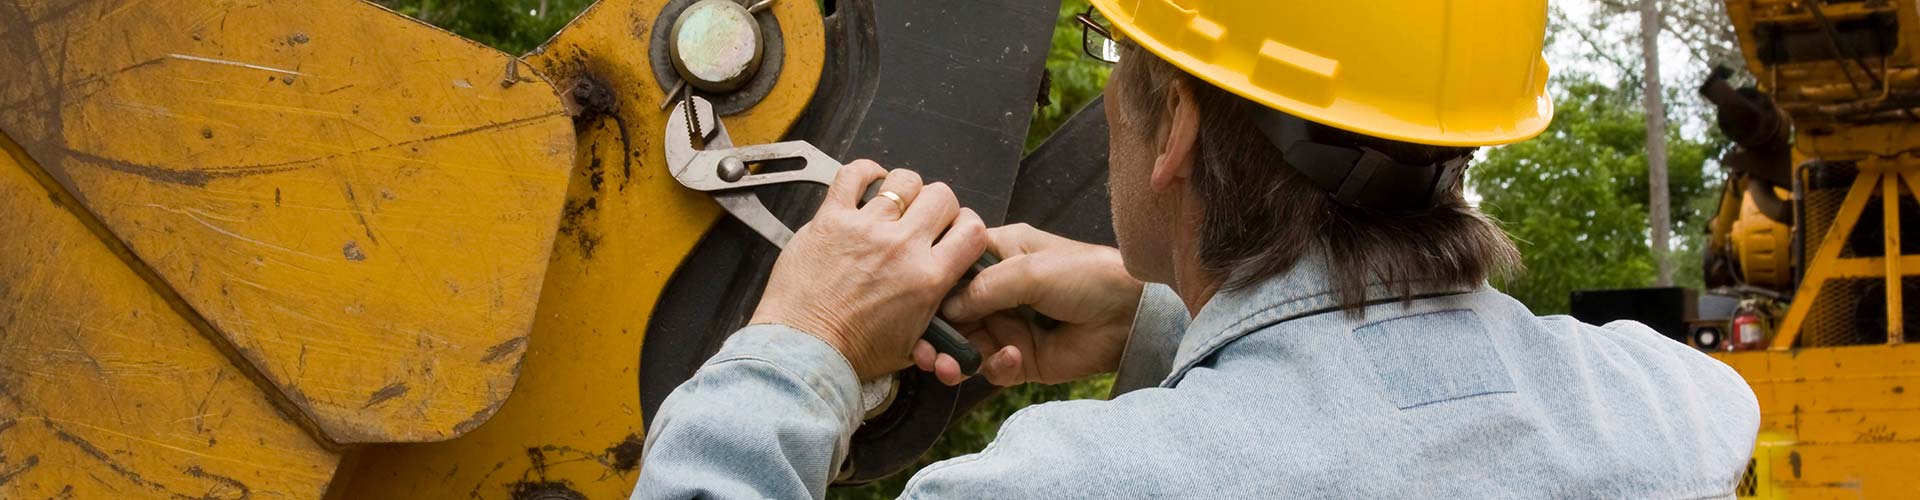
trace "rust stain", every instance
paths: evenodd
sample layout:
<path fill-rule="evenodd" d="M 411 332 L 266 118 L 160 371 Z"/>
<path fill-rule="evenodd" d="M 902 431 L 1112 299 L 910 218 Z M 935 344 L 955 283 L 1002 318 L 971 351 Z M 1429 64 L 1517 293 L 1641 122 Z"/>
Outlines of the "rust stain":
<path fill-rule="evenodd" d="M 502 469 L 506 465 L 505 461 L 500 461 L 488 472 L 484 475 L 479 480 L 470 491 L 468 497 L 476 499 L 481 498 L 479 494 L 480 489 L 486 484 L 488 479 L 495 473 Z"/>
<path fill-rule="evenodd" d="M 121 476 L 130 482 L 138 486 L 158 489 L 164 491 L 171 491 L 164 486 L 147 480 L 137 472 L 130 469 L 114 460 L 103 451 L 84 439 L 53 426 L 51 423 L 47 423 L 48 428 L 54 431 L 56 438 L 77 448 L 85 454 L 107 466 L 113 472 Z"/>
<path fill-rule="evenodd" d="M 31 455 L 24 459 L 21 466 L 11 471 L 0 471 L 0 486 L 4 486 L 14 478 L 26 472 L 39 464 L 39 457 L 36 455 Z"/>
<path fill-rule="evenodd" d="M 454 426 L 454 433 L 463 435 L 484 423 L 497 412 L 504 403 L 505 399 L 498 399 L 492 404 L 475 413 L 468 418 L 459 423 Z"/>
<path fill-rule="evenodd" d="M 191 476 L 212 481 L 222 487 L 231 488 L 238 491 L 239 497 L 215 497 L 216 490 L 210 490 L 203 496 L 198 498 L 210 499 L 215 498 L 231 498 L 235 500 L 245 500 L 251 498 L 251 492 L 250 488 L 238 480 L 231 477 L 209 473 L 195 465 L 187 468 L 184 472 Z"/>
<path fill-rule="evenodd" d="M 501 343 L 488 348 L 485 355 L 480 361 L 487 363 L 497 362 L 505 358 L 509 355 L 517 351 L 526 344 L 527 338 L 525 335 L 509 339 Z"/>
<path fill-rule="evenodd" d="M 344 246 L 342 252 L 345 259 L 356 262 L 364 261 L 367 257 L 354 241 L 349 241 Z"/>
<path fill-rule="evenodd" d="M 406 394 L 409 390 L 408 385 L 404 382 L 395 382 L 384 387 L 373 393 L 362 408 L 369 408 L 378 404 Z"/>

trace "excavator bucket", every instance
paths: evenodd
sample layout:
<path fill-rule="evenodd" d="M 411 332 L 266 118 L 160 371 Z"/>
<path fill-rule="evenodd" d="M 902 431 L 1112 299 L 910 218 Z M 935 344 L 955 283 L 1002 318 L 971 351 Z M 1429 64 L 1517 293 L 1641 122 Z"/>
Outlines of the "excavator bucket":
<path fill-rule="evenodd" d="M 512 57 L 358 0 L 236 1 L 0 1 L 0 130 L 5 136 L 0 174 L 0 376 L 0 498 L 316 497 L 326 490 L 345 447 L 361 443 L 444 440 L 465 433 L 495 413 L 514 386 L 556 231 L 575 148 L 573 129 L 553 87 Z"/>
<path fill-rule="evenodd" d="M 1104 232 L 1105 125 L 1100 112 L 1084 113 L 1022 164 L 1027 124 L 1039 94 L 1058 3 L 987 0 L 959 8 L 939 0 L 765 0 L 750 8 L 760 47 L 756 70 L 723 88 L 682 83 L 686 65 L 728 55 L 673 46 L 683 14 L 706 0 L 603 0 L 530 55 L 512 57 L 359 0 L 0 1 L 0 129 L 0 440 L 0 498 L 340 498 L 621 499 L 633 488 L 650 414 L 749 314 L 777 250 L 722 213 L 707 195 L 680 186 L 663 165 L 670 101 L 696 94 L 712 102 L 736 145 L 805 139 L 842 161 L 865 157 L 947 182 L 991 224 L 1014 218 L 1098 240 Z M 844 483 L 872 480 L 902 469 L 930 446 L 954 414 L 993 392 L 984 383 L 951 388 L 911 371 L 899 374 L 894 402 L 859 430 Z M 761 196 L 796 227 L 818 202 L 819 191 L 773 189 Z"/>

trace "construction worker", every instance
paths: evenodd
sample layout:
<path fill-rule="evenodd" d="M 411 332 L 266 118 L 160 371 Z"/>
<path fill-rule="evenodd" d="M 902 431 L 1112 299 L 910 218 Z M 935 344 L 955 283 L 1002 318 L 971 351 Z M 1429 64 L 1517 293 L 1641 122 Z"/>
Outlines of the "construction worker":
<path fill-rule="evenodd" d="M 1459 178 L 1475 147 L 1522 141 L 1544 130 L 1552 116 L 1543 57 L 1546 0 L 1426 1 L 1098 0 L 1082 20 L 1093 56 L 1118 60 L 1104 100 L 1110 127 L 1110 182 L 1117 249 L 1072 242 L 1022 225 L 986 230 L 945 185 L 862 161 L 844 168 L 819 212 L 784 251 L 752 320 L 663 404 L 649 432 L 636 498 L 821 498 L 841 465 L 862 414 L 860 383 L 915 365 L 952 384 L 961 381 L 956 362 L 916 339 L 938 307 L 987 355 L 980 373 L 995 384 L 1058 383 L 1115 370 L 1151 345 L 1174 345 L 1156 385 L 1111 399 L 1041 404 L 1014 414 L 984 451 L 924 467 L 906 486 L 906 496 L 974 498 L 1349 497 L 1378 498 L 1731 498 L 1749 459 L 1759 419 L 1756 398 L 1731 368 L 1634 322 L 1592 326 L 1564 317 L 1538 317 L 1486 281 L 1517 266 L 1518 253 L 1500 229 L 1464 201 Z M 1002 311 L 1024 304 L 1065 323 L 1052 331 L 1035 331 Z M 1006 258 L 959 291 L 947 292 L 986 247 Z M 885 201 L 855 206 L 861 186 L 882 177 Z"/>

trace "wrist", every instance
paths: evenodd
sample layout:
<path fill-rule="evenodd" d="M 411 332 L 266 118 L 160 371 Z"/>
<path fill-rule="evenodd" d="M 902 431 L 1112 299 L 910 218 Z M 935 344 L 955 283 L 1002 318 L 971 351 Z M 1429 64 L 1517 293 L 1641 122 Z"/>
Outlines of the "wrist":
<path fill-rule="evenodd" d="M 860 380 L 866 381 L 869 377 L 865 354 L 859 345 L 851 341 L 842 333 L 843 329 L 833 327 L 822 321 L 809 320 L 803 317 L 795 317 L 767 311 L 758 311 L 750 320 L 749 324 L 768 324 L 779 325 L 813 337 L 825 344 L 842 357 Z"/>

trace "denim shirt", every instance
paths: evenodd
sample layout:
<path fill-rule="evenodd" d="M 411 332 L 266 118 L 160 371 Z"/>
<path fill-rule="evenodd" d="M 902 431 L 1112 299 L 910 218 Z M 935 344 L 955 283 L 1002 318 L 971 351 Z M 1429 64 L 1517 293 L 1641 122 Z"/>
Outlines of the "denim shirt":
<path fill-rule="evenodd" d="M 1417 289 L 1420 298 L 1408 303 L 1382 287 L 1371 288 L 1364 318 L 1337 311 L 1320 261 L 1307 261 L 1285 276 L 1213 297 L 1188 325 L 1184 307 L 1165 286 L 1149 286 L 1133 335 L 1182 335 L 1170 374 L 1158 385 L 1106 401 L 1086 400 L 1044 403 L 1017 412 L 1003 423 L 996 440 L 979 452 L 926 466 L 908 482 L 903 496 L 918 498 L 1385 498 L 1732 498 L 1756 438 L 1759 414 L 1755 395 L 1730 367 L 1634 322 L 1616 322 L 1598 328 L 1563 316 L 1537 317 L 1515 299 L 1485 286 L 1470 290 Z M 738 331 L 710 361 L 666 400 L 651 425 L 634 499 L 725 498 L 822 498 L 862 414 L 858 381 L 843 356 L 810 335 L 780 325 L 754 325 Z"/>

